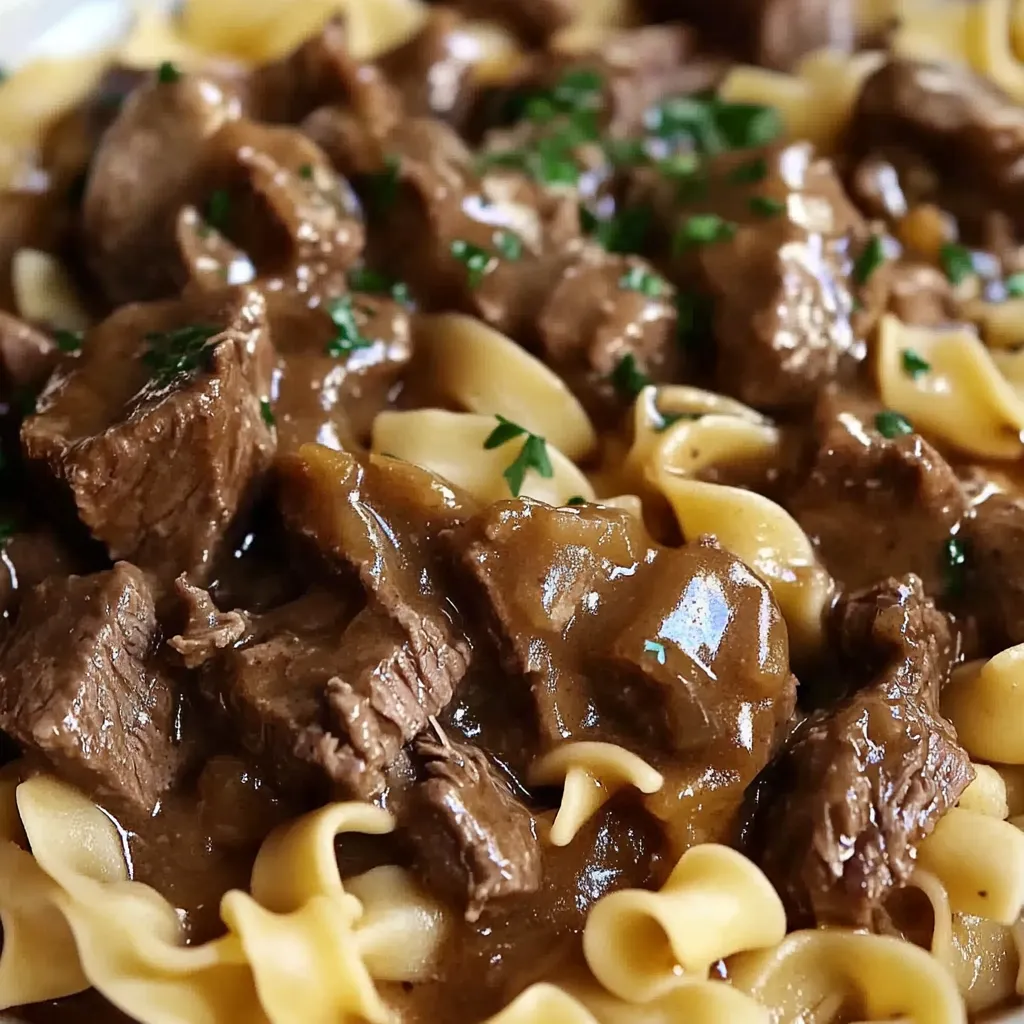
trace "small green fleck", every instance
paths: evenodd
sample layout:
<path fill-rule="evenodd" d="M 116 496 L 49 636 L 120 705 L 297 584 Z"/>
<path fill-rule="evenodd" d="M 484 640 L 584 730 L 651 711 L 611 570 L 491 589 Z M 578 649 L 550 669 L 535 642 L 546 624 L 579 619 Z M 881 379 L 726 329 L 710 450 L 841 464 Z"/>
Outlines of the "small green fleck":
<path fill-rule="evenodd" d="M 715 118 L 718 131 L 729 147 L 735 149 L 744 149 L 767 145 L 783 134 L 783 127 L 780 115 L 776 108 L 757 104 L 724 102 L 716 99 L 712 101 L 715 105 Z"/>
<path fill-rule="evenodd" d="M 314 177 L 314 169 L 312 165 L 307 163 L 302 165 L 298 170 L 299 177 L 305 180 L 312 180 Z"/>
<path fill-rule="evenodd" d="M 765 157 L 758 157 L 735 166 L 726 176 L 726 181 L 735 184 L 753 184 L 762 182 L 768 176 L 768 165 Z"/>
<path fill-rule="evenodd" d="M 269 427 L 274 427 L 276 423 L 276 418 L 272 410 L 271 403 L 266 399 L 261 399 L 260 406 L 261 417 L 264 423 Z"/>
<path fill-rule="evenodd" d="M 912 349 L 905 349 L 902 353 L 902 367 L 904 372 L 914 380 L 931 371 L 931 364 L 924 359 Z"/>
<path fill-rule="evenodd" d="M 953 285 L 958 285 L 975 272 L 973 257 L 970 250 L 966 247 L 957 243 L 944 243 L 940 250 L 940 264 L 947 277 Z"/>
<path fill-rule="evenodd" d="M 354 291 L 370 294 L 383 295 L 390 295 L 395 301 L 404 305 L 409 303 L 410 299 L 408 287 L 404 282 L 394 280 L 390 276 L 367 267 L 359 267 L 349 271 L 347 276 L 349 287 Z"/>
<path fill-rule="evenodd" d="M 956 537 L 950 537 L 945 543 L 943 549 L 943 565 L 946 595 L 952 597 L 962 596 L 964 592 L 968 551 L 965 542 Z"/>
<path fill-rule="evenodd" d="M 687 179 L 697 174 L 701 169 L 700 159 L 694 152 L 683 152 L 666 157 L 657 163 L 657 169 L 662 176 L 674 179 Z"/>
<path fill-rule="evenodd" d="M 328 343 L 326 348 L 327 354 L 333 357 L 339 357 L 350 354 L 354 351 L 372 346 L 373 341 L 362 334 L 356 318 L 351 296 L 347 295 L 332 300 L 327 306 L 327 312 L 336 329 L 335 335 Z"/>
<path fill-rule="evenodd" d="M 748 201 L 748 205 L 751 211 L 759 216 L 768 217 L 775 216 L 782 213 L 786 208 L 786 203 L 774 197 L 756 195 L 751 197 Z"/>
<path fill-rule="evenodd" d="M 500 423 L 488 436 L 484 442 L 484 449 L 491 450 L 501 446 L 513 439 L 527 433 L 526 429 L 498 414 L 496 418 Z"/>
<path fill-rule="evenodd" d="M 381 171 L 366 176 L 364 180 L 368 202 L 376 213 L 384 213 L 392 207 L 397 199 L 401 164 L 400 158 L 394 154 L 388 154 L 384 161 L 384 167 Z"/>
<path fill-rule="evenodd" d="M 62 329 L 54 331 L 54 340 L 59 350 L 65 353 L 75 353 L 81 350 L 83 342 L 83 332 L 77 331 L 63 330 Z"/>
<path fill-rule="evenodd" d="M 574 495 L 567 500 L 566 505 L 569 506 L 579 506 L 587 504 L 587 499 L 580 495 Z"/>
<path fill-rule="evenodd" d="M 484 448 L 490 450 L 501 446 L 525 434 L 526 438 L 518 456 L 507 468 L 503 474 L 514 497 L 519 496 L 527 472 L 532 469 L 545 478 L 552 478 L 554 473 L 547 450 L 545 438 L 528 432 L 522 427 L 499 415 L 497 415 L 498 425 L 484 441 Z"/>
<path fill-rule="evenodd" d="M 604 78 L 598 71 L 585 68 L 578 68 L 565 72 L 552 91 L 552 100 L 561 110 L 576 111 L 595 109 L 601 102 L 601 94 L 604 87 Z"/>
<path fill-rule="evenodd" d="M 659 664 L 663 666 L 666 662 L 666 654 L 664 644 L 654 641 L 649 640 L 645 641 L 644 648 L 645 653 L 654 653 Z"/>
<path fill-rule="evenodd" d="M 456 239 L 451 243 L 450 250 L 452 256 L 466 266 L 468 282 L 471 288 L 475 289 L 480 286 L 486 274 L 492 270 L 496 261 L 495 257 L 477 245 L 461 239 Z"/>
<path fill-rule="evenodd" d="M 221 333 L 220 328 L 209 325 L 187 325 L 182 327 L 163 332 L 149 332 L 144 336 L 148 346 L 142 357 L 142 362 L 152 373 L 152 379 L 159 385 L 164 386 L 180 373 L 189 373 L 204 366 L 210 350 L 210 340 Z"/>
<path fill-rule="evenodd" d="M 499 252 L 507 259 L 511 261 L 516 261 L 522 258 L 523 250 L 523 244 L 518 235 L 506 230 L 501 230 L 494 233 L 494 243 Z"/>
<path fill-rule="evenodd" d="M 611 381 L 616 391 L 622 399 L 629 401 L 634 400 L 643 388 L 651 384 L 650 378 L 637 367 L 635 356 L 631 353 L 626 353 L 619 362 L 611 375 Z"/>
<path fill-rule="evenodd" d="M 226 228 L 231 209 L 231 195 L 226 189 L 220 188 L 213 191 L 208 200 L 206 210 L 206 221 L 219 231 L 223 232 Z"/>
<path fill-rule="evenodd" d="M 900 413 L 890 410 L 885 410 L 875 415 L 875 426 L 879 433 L 888 439 L 893 439 L 899 436 L 912 434 L 914 430 L 910 422 Z"/>
<path fill-rule="evenodd" d="M 643 266 L 634 265 L 619 279 L 619 287 L 625 290 L 639 292 L 649 297 L 654 298 L 660 297 L 665 291 L 665 283 L 663 279 Z"/>
<path fill-rule="evenodd" d="M 873 234 L 863 250 L 854 262 L 852 270 L 853 279 L 859 285 L 865 285 L 872 275 L 886 260 L 885 250 L 881 237 Z"/>
<path fill-rule="evenodd" d="M 1004 283 L 1007 296 L 1013 298 L 1024 297 L 1024 272 L 1017 272 L 1007 277 Z"/>
<path fill-rule="evenodd" d="M 686 219 L 675 233 L 673 241 L 673 250 L 678 253 L 697 245 L 707 244 L 730 239 L 735 235 L 736 227 L 734 223 L 726 221 L 716 214 L 709 213 L 692 216 Z"/>
<path fill-rule="evenodd" d="M 609 138 L 604 141 L 603 146 L 608 159 L 615 167 L 628 167 L 646 163 L 649 158 L 643 139 L 615 139 Z"/>
<path fill-rule="evenodd" d="M 158 82 L 162 84 L 172 84 L 178 82 L 182 76 L 180 71 L 174 63 L 169 61 L 164 61 L 158 66 L 157 76 Z"/>
<path fill-rule="evenodd" d="M 594 220 L 593 238 L 608 251 L 621 254 L 638 253 L 643 249 L 653 222 L 653 209 L 646 204 L 626 208 L 607 220 Z"/>

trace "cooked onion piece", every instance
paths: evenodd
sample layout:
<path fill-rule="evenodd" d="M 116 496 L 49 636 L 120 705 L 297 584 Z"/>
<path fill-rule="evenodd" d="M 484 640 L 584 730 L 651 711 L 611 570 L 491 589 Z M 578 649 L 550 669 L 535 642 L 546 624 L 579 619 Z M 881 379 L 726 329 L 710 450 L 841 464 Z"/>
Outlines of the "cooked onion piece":
<path fill-rule="evenodd" d="M 474 318 L 460 314 L 420 315 L 414 324 L 415 356 L 409 375 L 422 389 L 423 405 L 456 405 L 466 412 L 488 415 L 499 414 L 542 436 L 571 459 L 577 461 L 592 451 L 597 443 L 595 430 L 582 406 L 560 377 L 506 336 Z"/>
<path fill-rule="evenodd" d="M 529 784 L 537 786 L 563 784 L 563 793 L 559 809 L 549 836 L 551 843 L 556 846 L 567 846 L 590 817 L 614 795 L 627 786 L 632 786 L 645 794 L 657 792 L 664 783 L 663 777 L 640 757 L 616 744 L 596 742 L 565 743 L 548 753 L 530 767 Z"/>
<path fill-rule="evenodd" d="M 728 847 L 710 844 L 696 846 L 684 854 L 660 891 L 622 890 L 601 898 L 591 910 L 584 931 L 583 944 L 587 964 L 597 980 L 612 993 L 631 1002 L 645 1002 L 661 997 L 679 984 L 681 978 L 704 979 L 714 961 L 737 952 L 776 945 L 785 935 L 785 914 L 779 896 L 763 874 L 751 861 Z"/>
<path fill-rule="evenodd" d="M 768 1009 L 772 1024 L 811 1019 L 839 1020 L 844 1009 L 856 1020 L 891 1022 L 898 1019 L 919 1024 L 966 1024 L 966 1014 L 953 977 L 935 957 L 910 943 L 894 938 L 840 930 L 823 929 L 792 932 L 776 948 L 735 956 L 728 964 L 731 981 Z"/>
<path fill-rule="evenodd" d="M 971 454 L 985 458 L 1019 458 L 1024 452 L 1020 431 L 1024 430 L 1024 402 L 1000 373 L 987 349 L 973 332 L 966 328 L 936 329 L 909 327 L 891 315 L 884 316 L 879 330 L 877 372 L 882 402 L 906 416 L 914 427 Z M 902 368 L 903 354 L 910 349 L 931 366 L 927 373 L 908 375 Z"/>
<path fill-rule="evenodd" d="M 942 711 L 956 728 L 959 741 L 974 759 L 1024 766 L 1024 645 L 1018 645 L 1007 649 L 987 661 L 973 661 L 958 667 L 942 694 Z"/>
<path fill-rule="evenodd" d="M 31 249 L 21 249 L 15 254 L 12 264 L 12 284 L 19 315 L 25 320 L 52 328 L 74 331 L 84 330 L 89 324 L 90 318 L 79 298 L 71 277 L 56 258 L 47 253 Z"/>
<path fill-rule="evenodd" d="M 494 417 L 428 409 L 406 412 L 385 412 L 375 418 L 372 435 L 372 451 L 411 462 L 444 478 L 483 501 L 491 502 L 511 499 L 513 495 L 510 485 L 503 475 L 517 459 L 522 459 L 525 437 L 521 435 L 498 447 L 487 449 L 483 446 L 500 422 Z M 546 449 L 552 470 L 552 477 L 544 477 L 534 468 L 527 469 L 519 495 L 559 506 L 576 497 L 594 501 L 594 492 L 588 480 L 572 462 L 553 445 L 547 444 Z"/>

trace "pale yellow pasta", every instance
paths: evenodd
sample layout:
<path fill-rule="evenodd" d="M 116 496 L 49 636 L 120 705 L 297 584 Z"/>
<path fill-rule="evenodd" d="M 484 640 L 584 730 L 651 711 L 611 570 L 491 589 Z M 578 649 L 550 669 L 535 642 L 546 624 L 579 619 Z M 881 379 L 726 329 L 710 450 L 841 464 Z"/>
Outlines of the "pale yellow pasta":
<path fill-rule="evenodd" d="M 1002 820 L 1007 818 L 1009 814 L 1006 786 L 1003 778 L 996 769 L 988 765 L 975 764 L 975 779 L 961 795 L 957 806 L 965 810 L 969 810 Z"/>
<path fill-rule="evenodd" d="M 414 329 L 416 347 L 409 380 L 419 382 L 418 405 L 454 405 L 466 412 L 493 416 L 499 414 L 543 437 L 575 462 L 594 450 L 598 438 L 588 415 L 562 379 L 539 360 L 504 335 L 475 318 L 455 313 L 417 317 Z"/>
<path fill-rule="evenodd" d="M 657 793 L 664 783 L 663 776 L 635 754 L 615 744 L 594 742 L 563 743 L 545 755 L 531 766 L 529 774 L 530 785 L 541 786 L 562 784 L 563 792 L 558 812 L 548 838 L 554 846 L 567 846 L 590 817 L 613 796 L 628 785 L 645 794 Z"/>
<path fill-rule="evenodd" d="M 210 53 L 187 41 L 182 32 L 179 22 L 158 6 L 146 3 L 137 3 L 131 29 L 117 51 L 116 60 L 129 67 L 141 69 L 152 68 L 164 61 L 173 61 L 180 69 L 197 70 L 210 63 Z"/>
<path fill-rule="evenodd" d="M 972 757 L 981 760 L 1010 764 L 1024 764 L 1024 672 L 1024 644 L 1006 649 L 987 661 L 974 661 L 958 667 L 942 694 L 942 710 L 956 728 L 959 740 Z"/>
<path fill-rule="evenodd" d="M 772 949 L 739 954 L 728 962 L 729 976 L 733 983 L 768 1009 L 771 1024 L 786 1024 L 812 1020 L 817 1024 L 841 1020 L 902 1021 L 906 1024 L 966 1024 L 966 1012 L 953 977 L 935 957 L 910 943 L 894 938 L 835 929 L 795 931 Z"/>
<path fill-rule="evenodd" d="M 1024 452 L 1020 431 L 1024 430 L 1024 401 L 1004 378 L 979 338 L 968 327 L 926 328 L 908 326 L 889 314 L 882 318 L 877 344 L 877 373 L 882 401 L 908 418 L 915 428 L 976 456 L 998 459 L 1018 459 Z M 927 373 L 909 375 L 902 368 L 903 352 L 913 350 L 932 367 Z"/>
<path fill-rule="evenodd" d="M 988 302 L 976 300 L 966 303 L 964 311 L 971 320 L 978 323 L 981 336 L 991 349 L 1013 349 L 1024 343 L 1024 298 L 1012 297 L 1000 302 Z"/>
<path fill-rule="evenodd" d="M 69 274 L 54 256 L 37 250 L 24 248 L 17 251 L 12 262 L 11 275 L 14 296 L 19 315 L 28 321 L 56 329 L 78 331 L 88 327 L 89 318 Z"/>
<path fill-rule="evenodd" d="M 762 948 L 780 942 L 785 933 L 785 914 L 779 897 L 765 876 L 751 861 L 728 847 L 710 844 L 695 846 L 684 854 L 660 891 L 622 890 L 603 897 L 591 910 L 584 929 L 583 946 L 587 963 L 595 978 L 612 993 L 630 1002 L 646 1002 L 662 996 L 685 980 L 704 979 L 714 961 L 740 951 Z"/>
<path fill-rule="evenodd" d="M 372 432 L 372 450 L 411 462 L 440 476 L 485 502 L 508 500 L 513 496 L 504 472 L 520 455 L 525 439 L 522 435 L 496 448 L 484 449 L 484 442 L 500 422 L 494 417 L 427 409 L 407 412 L 384 412 L 375 417 Z M 593 501 L 594 489 L 581 471 L 552 444 L 546 447 L 553 471 L 551 478 L 542 477 L 535 469 L 528 469 L 520 494 L 558 506 L 577 496 Z"/>
<path fill-rule="evenodd" d="M 1005 787 L 1008 810 L 1007 816 L 1013 818 L 1024 814 L 1024 765 L 1014 765 L 996 764 L 991 767 L 1000 775 Z"/>
<path fill-rule="evenodd" d="M 385 865 L 344 881 L 345 889 L 359 900 L 362 910 L 355 935 L 361 957 L 371 975 L 376 981 L 419 982 L 428 980 L 433 976 L 441 946 L 449 926 L 448 913 L 441 904 L 427 895 L 417 886 L 408 872 L 402 868 Z"/>
<path fill-rule="evenodd" d="M 498 1014 L 488 1019 L 487 1024 L 599 1024 L 582 1004 L 555 985 L 540 983 L 529 987 Z"/>
<path fill-rule="evenodd" d="M 937 876 L 944 884 L 953 911 L 977 915 L 1007 925 L 1014 923 L 1024 906 L 1024 834 L 1008 822 L 974 811 L 954 807 L 938 821 L 932 834 L 918 844 L 917 861 L 920 868 Z"/>
<path fill-rule="evenodd" d="M 810 655 L 821 646 L 823 614 L 831 599 L 833 584 L 830 576 L 820 564 L 809 539 L 794 519 L 776 503 L 755 492 L 733 487 L 688 479 L 656 465 L 653 469 L 654 482 L 669 502 L 685 536 L 692 539 L 704 534 L 714 534 L 722 546 L 758 572 L 770 586 L 788 625 L 791 646 L 798 656 Z"/>
<path fill-rule="evenodd" d="M 590 52 L 607 43 L 617 30 L 635 23 L 634 5 L 628 0 L 576 0 L 575 13 L 572 24 L 558 31 L 549 42 L 550 47 L 557 52 L 572 54 Z"/>

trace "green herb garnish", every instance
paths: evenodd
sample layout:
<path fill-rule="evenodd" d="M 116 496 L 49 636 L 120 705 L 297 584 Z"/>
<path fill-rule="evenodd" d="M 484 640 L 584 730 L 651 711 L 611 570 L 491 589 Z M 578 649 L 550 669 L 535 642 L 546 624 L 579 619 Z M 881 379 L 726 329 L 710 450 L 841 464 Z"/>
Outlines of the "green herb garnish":
<path fill-rule="evenodd" d="M 673 250 L 678 253 L 697 245 L 707 244 L 730 239 L 736 234 L 736 224 L 723 220 L 718 214 L 709 213 L 691 216 L 676 230 L 673 240 Z"/>
<path fill-rule="evenodd" d="M 756 195 L 749 198 L 748 205 L 751 211 L 759 216 L 768 217 L 775 216 L 782 213 L 786 208 L 786 202 L 773 197 Z"/>
<path fill-rule="evenodd" d="M 854 262 L 852 270 L 853 279 L 859 285 L 865 285 L 872 275 L 886 260 L 885 250 L 881 237 L 873 234 L 863 250 Z"/>
<path fill-rule="evenodd" d="M 1008 297 L 1012 298 L 1016 298 L 1024 296 L 1024 272 L 1017 272 L 1007 277 L 1004 283 L 1005 290 Z"/>
<path fill-rule="evenodd" d="M 645 641 L 644 648 L 645 653 L 653 653 L 656 657 L 659 664 L 663 666 L 666 662 L 666 654 L 664 644 L 654 641 L 649 640 Z"/>
<path fill-rule="evenodd" d="M 305 180 L 312 180 L 314 177 L 314 169 L 312 165 L 307 163 L 300 166 L 298 173 L 299 177 Z"/>
<path fill-rule="evenodd" d="M 958 285 L 975 271 L 973 257 L 970 250 L 966 247 L 957 243 L 944 243 L 940 249 L 940 264 L 950 282 L 954 285 Z"/>
<path fill-rule="evenodd" d="M 369 294 L 389 295 L 396 301 L 404 305 L 409 303 L 410 299 L 408 287 L 404 282 L 397 281 L 389 276 L 367 267 L 360 267 L 349 271 L 347 277 L 349 286 L 352 290 Z"/>
<path fill-rule="evenodd" d="M 912 349 L 903 350 L 901 359 L 903 371 L 913 379 L 917 379 L 922 375 L 928 373 L 931 369 L 931 364 L 924 359 Z"/>
<path fill-rule="evenodd" d="M 649 158 L 643 139 L 619 139 L 607 138 L 602 145 L 610 162 L 617 167 L 628 167 L 646 163 Z"/>
<path fill-rule="evenodd" d="M 83 342 L 83 332 L 59 329 L 54 331 L 54 340 L 59 350 L 64 353 L 75 353 L 81 350 Z"/>
<path fill-rule="evenodd" d="M 177 66 L 173 62 L 165 61 L 159 65 L 157 72 L 157 79 L 160 84 L 172 84 L 177 82 L 181 79 L 182 75 Z"/>
<path fill-rule="evenodd" d="M 649 205 L 639 205 L 634 207 L 628 207 L 607 220 L 594 220 L 593 237 L 609 252 L 624 254 L 637 253 L 643 249 L 650 231 L 653 220 L 653 211 Z"/>
<path fill-rule="evenodd" d="M 484 277 L 493 267 L 496 261 L 496 257 L 474 244 L 461 239 L 457 239 L 451 243 L 450 250 L 452 256 L 466 266 L 468 282 L 471 288 L 476 289 L 482 282 Z"/>
<path fill-rule="evenodd" d="M 260 411 L 263 422 L 269 427 L 274 427 L 276 423 L 276 418 L 273 412 L 271 404 L 268 399 L 260 399 Z"/>
<path fill-rule="evenodd" d="M 226 189 L 220 188 L 213 191 L 208 199 L 205 218 L 209 224 L 221 232 L 225 230 L 231 210 L 231 199 L 230 194 Z"/>
<path fill-rule="evenodd" d="M 964 593 L 968 550 L 965 543 L 956 537 L 950 537 L 943 546 L 943 571 L 946 595 L 953 597 L 960 596 Z"/>
<path fill-rule="evenodd" d="M 912 434 L 914 430 L 910 422 L 900 413 L 890 410 L 884 410 L 875 416 L 875 426 L 879 433 L 888 439 L 893 439 L 899 436 Z"/>
<path fill-rule="evenodd" d="M 587 499 L 580 495 L 574 495 L 567 500 L 566 505 L 569 506 L 581 506 L 587 503 Z"/>
<path fill-rule="evenodd" d="M 347 295 L 331 300 L 327 306 L 327 312 L 336 329 L 335 335 L 328 343 L 326 348 L 327 354 L 333 357 L 339 357 L 351 354 L 355 350 L 371 347 L 374 342 L 361 333 L 355 314 L 351 296 Z"/>
<path fill-rule="evenodd" d="M 498 425 L 484 441 L 484 448 L 488 450 L 497 448 L 525 434 L 526 438 L 518 456 L 503 473 L 513 496 L 519 497 L 526 474 L 531 468 L 544 478 L 553 478 L 553 469 L 547 451 L 545 438 L 529 433 L 525 428 L 497 414 Z"/>
<path fill-rule="evenodd" d="M 364 178 L 366 195 L 369 203 L 376 212 L 381 213 L 385 212 L 392 207 L 397 199 L 401 164 L 400 158 L 394 154 L 388 154 L 384 161 L 384 169 L 376 173 L 368 175 Z"/>
<path fill-rule="evenodd" d="M 672 98 L 650 109 L 644 118 L 648 130 L 661 137 L 672 140 L 688 137 L 701 153 L 714 154 L 730 149 L 742 149 L 765 145 L 781 135 L 783 125 L 775 108 L 754 104 L 725 102 L 715 97 L 700 97 L 685 96 Z"/>
<path fill-rule="evenodd" d="M 208 325 L 188 325 L 173 330 L 162 332 L 149 332 L 144 337 L 149 346 L 142 356 L 142 363 L 151 370 L 153 380 L 160 385 L 168 384 L 177 374 L 195 371 L 205 364 L 211 349 L 210 340 L 222 333 L 220 328 Z"/>
<path fill-rule="evenodd" d="M 649 377 L 637 367 L 635 356 L 631 353 L 626 353 L 619 362 L 612 373 L 610 379 L 617 393 L 625 400 L 633 401 L 642 389 L 652 383 Z"/>
<path fill-rule="evenodd" d="M 734 184 L 753 184 L 762 182 L 768 175 L 768 165 L 766 159 L 761 156 L 741 164 L 732 169 L 726 176 L 726 180 Z"/>
<path fill-rule="evenodd" d="M 511 261 L 516 261 L 522 258 L 523 250 L 522 240 L 515 234 L 506 230 L 501 230 L 494 233 L 494 243 L 499 252 L 507 259 Z"/>
<path fill-rule="evenodd" d="M 661 277 L 642 266 L 632 266 L 619 280 L 619 287 L 625 290 L 639 292 L 649 297 L 654 298 L 660 297 L 665 291 L 665 282 Z"/>

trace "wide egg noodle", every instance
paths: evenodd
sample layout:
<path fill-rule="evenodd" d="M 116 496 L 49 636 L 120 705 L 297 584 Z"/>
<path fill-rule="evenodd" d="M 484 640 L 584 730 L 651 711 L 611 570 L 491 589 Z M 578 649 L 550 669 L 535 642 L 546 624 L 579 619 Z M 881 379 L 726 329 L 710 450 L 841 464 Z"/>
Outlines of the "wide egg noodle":
<path fill-rule="evenodd" d="M 786 934 L 785 914 L 779 896 L 759 868 L 741 854 L 725 846 L 706 844 L 691 848 L 680 859 L 660 891 L 621 890 L 601 898 L 590 911 L 583 933 L 584 956 L 594 977 L 611 993 L 630 1002 L 644 1003 L 665 995 L 684 980 L 705 980 L 713 962 L 741 951 L 775 946 Z"/>
<path fill-rule="evenodd" d="M 985 814 L 1000 820 L 1006 819 L 1010 814 L 1008 801 L 1006 781 L 996 768 L 986 764 L 973 764 L 975 778 L 961 794 L 957 806 L 963 809 Z"/>
<path fill-rule="evenodd" d="M 954 670 L 951 680 L 942 693 L 942 711 L 956 728 L 959 741 L 973 758 L 1007 765 L 1024 765 L 1024 645 L 1017 645 L 1004 650 L 989 660 L 968 662 Z"/>

